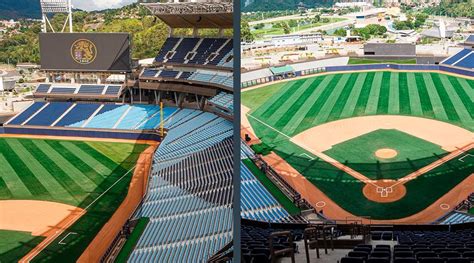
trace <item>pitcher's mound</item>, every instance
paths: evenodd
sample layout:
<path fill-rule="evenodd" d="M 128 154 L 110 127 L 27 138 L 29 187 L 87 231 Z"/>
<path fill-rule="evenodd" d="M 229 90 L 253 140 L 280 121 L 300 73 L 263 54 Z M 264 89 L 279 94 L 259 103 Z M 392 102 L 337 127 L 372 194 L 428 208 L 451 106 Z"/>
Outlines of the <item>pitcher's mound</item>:
<path fill-rule="evenodd" d="M 399 154 L 398 153 L 396 150 L 389 148 L 384 148 L 380 149 L 375 152 L 375 156 L 378 158 L 383 159 L 390 159 L 395 157 Z"/>

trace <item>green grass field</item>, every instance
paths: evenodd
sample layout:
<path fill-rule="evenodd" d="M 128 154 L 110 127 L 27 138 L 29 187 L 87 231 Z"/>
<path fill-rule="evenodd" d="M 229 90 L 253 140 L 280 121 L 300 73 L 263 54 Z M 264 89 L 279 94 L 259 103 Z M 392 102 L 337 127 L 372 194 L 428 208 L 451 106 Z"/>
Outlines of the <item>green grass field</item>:
<path fill-rule="evenodd" d="M 387 179 L 398 179 L 408 174 L 413 171 L 412 165 L 408 165 L 407 160 L 412 160 L 417 163 L 417 167 L 421 167 L 429 164 L 436 160 L 441 156 L 447 154 L 441 147 L 413 136 L 397 130 L 382 130 L 371 132 L 333 146 L 332 148 L 324 152 L 327 155 L 363 174 L 369 178 L 374 180 Z M 389 148 L 397 151 L 398 155 L 394 158 L 386 159 L 377 158 L 374 153 L 381 148 Z"/>
<path fill-rule="evenodd" d="M 406 184 L 409 191 L 405 197 L 396 202 L 385 204 L 368 201 L 363 195 L 362 190 L 363 184 L 289 141 L 290 138 L 312 127 L 332 121 L 351 117 L 375 115 L 398 115 L 415 116 L 443 121 L 462 127 L 470 131 L 474 131 L 474 107 L 472 103 L 474 96 L 474 81 L 438 73 L 392 72 L 364 72 L 323 75 L 274 84 L 242 93 L 242 103 L 251 109 L 249 119 L 254 130 L 265 146 L 274 151 L 342 207 L 355 215 L 370 216 L 375 219 L 394 219 L 406 217 L 424 209 L 472 173 L 474 159 L 464 163 L 454 160 Z M 377 136 L 370 138 L 359 138 L 363 149 L 353 149 L 354 153 L 348 156 L 358 156 L 350 165 L 374 178 L 398 178 L 418 169 L 442 156 L 445 152 L 430 143 L 398 134 L 392 134 L 382 143 L 402 150 L 404 144 L 417 144 L 402 151 L 402 156 L 414 158 L 382 165 L 379 161 L 369 162 L 373 151 L 367 140 L 375 140 Z M 331 153 L 341 161 L 349 158 L 340 153 L 355 145 L 341 145 Z M 427 151 L 423 158 L 418 146 Z M 363 156 L 358 152 L 369 151 Z"/>
<path fill-rule="evenodd" d="M 351 57 L 349 60 L 348 64 L 350 65 L 369 64 L 391 63 L 398 64 L 416 64 L 416 59 L 412 59 L 396 60 L 381 60 L 371 59 L 359 58 Z"/>
<path fill-rule="evenodd" d="M 148 145 L 137 144 L 73 141 L 67 141 L 32 139 L 0 138 L 0 200 L 18 199 L 29 200 L 41 200 L 58 202 L 85 208 L 94 200 L 123 176 L 128 174 L 95 203 L 88 208 L 88 212 L 68 230 L 79 234 L 68 237 L 67 245 L 60 245 L 55 241 L 36 257 L 34 261 L 74 262 L 119 205 L 125 196 L 131 177 L 133 168 L 139 155 Z M 30 250 L 17 247 L 6 249 L 6 244 L 0 242 L 0 262 L 9 262 L 20 258 Z M 30 240 L 23 237 L 18 241 L 12 240 L 12 244 L 22 243 L 24 247 L 34 247 L 38 240 L 30 236 Z M 65 237 L 67 231 L 57 239 Z"/>

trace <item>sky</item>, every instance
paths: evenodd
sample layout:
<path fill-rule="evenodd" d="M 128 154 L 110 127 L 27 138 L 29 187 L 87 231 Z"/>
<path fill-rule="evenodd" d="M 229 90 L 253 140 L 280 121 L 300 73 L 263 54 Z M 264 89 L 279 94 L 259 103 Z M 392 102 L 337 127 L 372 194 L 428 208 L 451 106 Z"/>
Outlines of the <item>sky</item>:
<path fill-rule="evenodd" d="M 99 10 L 111 8 L 116 8 L 124 6 L 134 2 L 136 2 L 136 0 L 72 0 L 73 7 L 76 8 L 89 11 L 95 10 Z"/>

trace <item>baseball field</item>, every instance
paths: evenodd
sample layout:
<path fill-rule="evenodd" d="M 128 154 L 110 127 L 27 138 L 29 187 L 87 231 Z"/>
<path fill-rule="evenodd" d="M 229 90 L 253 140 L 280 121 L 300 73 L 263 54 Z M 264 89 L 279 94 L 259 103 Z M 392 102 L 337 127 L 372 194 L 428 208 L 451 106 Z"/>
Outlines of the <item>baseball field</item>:
<path fill-rule="evenodd" d="M 350 217 L 365 217 L 375 221 L 408 222 L 430 221 L 445 213 L 474 188 L 474 103 L 474 80 L 435 72 L 363 71 L 359 72 L 327 74 L 279 82 L 248 89 L 242 91 L 243 117 L 243 128 L 257 138 L 258 144 L 254 146 L 275 169 L 316 208 L 332 219 L 346 219 Z"/>
<path fill-rule="evenodd" d="M 0 262 L 11 262 L 19 260 L 45 262 L 75 262 L 84 250 L 121 203 L 126 195 L 138 156 L 149 146 L 145 144 L 74 140 L 32 139 L 28 138 L 0 137 L 0 208 L 2 215 L 0 219 Z M 48 240 L 44 249 L 38 250 L 37 245 Z M 64 227 L 65 231 L 58 231 L 59 226 Z"/>

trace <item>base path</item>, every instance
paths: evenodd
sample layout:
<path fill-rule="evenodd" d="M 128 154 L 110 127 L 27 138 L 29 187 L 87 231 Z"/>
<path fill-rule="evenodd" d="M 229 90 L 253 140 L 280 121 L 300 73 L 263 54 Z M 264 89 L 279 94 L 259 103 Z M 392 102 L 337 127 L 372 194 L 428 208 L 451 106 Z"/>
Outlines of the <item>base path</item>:
<path fill-rule="evenodd" d="M 47 237 L 21 259 L 18 262 L 30 262 L 36 256 L 60 235 L 78 220 L 82 216 L 85 214 L 85 210 L 72 206 L 54 202 L 26 200 L 10 200 L 6 201 L 1 201 L 0 207 L 0 222 L 7 224 L 12 228 L 15 223 L 12 221 L 16 221 L 16 229 L 10 229 L 13 230 L 33 232 L 32 235 L 37 235 Z M 7 229 L 8 226 L 1 223 L 0 229 Z M 20 225 L 23 225 L 22 230 Z"/>
<path fill-rule="evenodd" d="M 356 216 L 343 209 L 296 170 L 278 155 L 272 152 L 272 153 L 263 157 L 264 161 L 268 164 L 291 186 L 307 201 L 318 211 L 323 210 L 323 215 L 330 219 L 340 221 L 350 221 L 359 220 L 366 224 L 428 224 L 433 222 L 448 212 L 442 207 L 454 207 L 464 200 L 470 194 L 474 188 L 474 174 L 471 175 L 432 204 L 423 210 L 415 214 L 405 218 L 392 220 L 372 220 Z M 322 208 L 320 204 L 325 204 Z"/>

